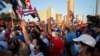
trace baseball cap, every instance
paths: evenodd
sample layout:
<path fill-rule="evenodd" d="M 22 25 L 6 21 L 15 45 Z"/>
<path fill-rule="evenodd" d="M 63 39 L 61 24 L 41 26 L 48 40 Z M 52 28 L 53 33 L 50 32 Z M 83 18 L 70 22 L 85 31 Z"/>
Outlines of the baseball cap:
<path fill-rule="evenodd" d="M 91 35 L 85 34 L 83 34 L 77 38 L 73 39 L 73 41 L 77 42 L 81 42 L 92 47 L 95 47 L 96 43 L 96 41 Z"/>

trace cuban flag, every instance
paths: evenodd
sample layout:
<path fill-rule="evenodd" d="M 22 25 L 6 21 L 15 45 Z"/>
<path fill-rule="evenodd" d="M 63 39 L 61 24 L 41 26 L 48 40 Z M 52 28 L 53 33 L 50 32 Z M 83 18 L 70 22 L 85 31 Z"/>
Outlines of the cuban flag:
<path fill-rule="evenodd" d="M 32 7 L 30 1 L 31 0 L 25 0 L 25 4 L 27 5 L 23 5 L 23 3 L 21 2 L 20 4 L 19 0 L 18 1 L 19 6 L 17 6 L 17 8 L 20 14 L 26 16 L 31 14 L 35 11 L 33 9 L 32 11 Z M 19 5 L 21 5 L 22 3 L 22 6 Z"/>
<path fill-rule="evenodd" d="M 75 17 L 74 16 L 74 11 L 73 13 L 70 9 L 69 17 L 71 18 L 70 22 L 73 22 Z"/>
<path fill-rule="evenodd" d="M 38 14 L 36 8 L 32 9 L 23 9 L 23 14 L 26 16 L 32 14 L 36 17 L 38 16 Z"/>
<path fill-rule="evenodd" d="M 24 9 L 22 10 L 24 15 L 25 16 L 32 14 L 33 14 L 34 10 L 30 9 Z"/>
<path fill-rule="evenodd" d="M 40 21 L 40 19 L 38 13 L 35 7 L 33 10 L 30 2 L 30 0 L 12 0 L 12 3 L 13 7 L 12 7 L 18 19 L 19 18 L 23 16 L 26 16 L 31 15 L 33 18 L 38 17 Z M 19 15 L 19 16 L 18 17 L 18 15 Z"/>
<path fill-rule="evenodd" d="M 0 10 L 5 9 L 3 8 L 7 8 L 6 7 L 2 1 L 3 0 L 0 0 Z"/>
<path fill-rule="evenodd" d="M 39 20 L 40 22 L 40 18 L 36 8 L 34 6 L 34 9 L 22 9 L 22 14 L 25 16 L 31 15 L 34 19 L 36 16 Z"/>
<path fill-rule="evenodd" d="M 30 1 L 31 0 L 25 0 L 27 10 L 28 9 L 32 9 L 32 7 Z"/>

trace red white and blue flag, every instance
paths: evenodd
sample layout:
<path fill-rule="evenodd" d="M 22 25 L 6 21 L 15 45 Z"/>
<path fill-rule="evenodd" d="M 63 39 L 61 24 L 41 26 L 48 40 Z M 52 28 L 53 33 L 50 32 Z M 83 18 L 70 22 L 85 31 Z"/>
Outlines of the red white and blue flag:
<path fill-rule="evenodd" d="M 24 8 L 20 6 L 18 6 L 18 10 L 20 14 L 25 16 L 28 15 L 32 14 L 34 11 L 32 8 L 30 1 L 31 0 L 25 0 L 26 8 Z"/>
<path fill-rule="evenodd" d="M 12 5 L 12 9 L 13 9 L 15 14 L 17 18 L 19 18 L 18 15 L 22 16 L 25 15 L 23 16 L 30 15 L 34 18 L 34 17 L 38 17 L 39 18 L 38 12 L 37 11 L 35 7 L 33 10 L 30 2 L 30 0 L 11 0 L 10 4 Z M 3 10 L 1 9 L 6 7 L 5 6 L 1 1 L 1 0 L 0 1 L 0 10 Z"/>
<path fill-rule="evenodd" d="M 32 9 L 32 7 L 30 1 L 31 0 L 25 0 L 27 10 L 28 9 Z"/>

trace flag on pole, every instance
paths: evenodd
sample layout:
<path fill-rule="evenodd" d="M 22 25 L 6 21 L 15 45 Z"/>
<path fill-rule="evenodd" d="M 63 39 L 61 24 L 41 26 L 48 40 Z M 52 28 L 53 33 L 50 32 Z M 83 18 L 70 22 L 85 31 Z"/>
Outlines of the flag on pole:
<path fill-rule="evenodd" d="M 17 9 L 18 5 L 19 7 L 18 0 L 11 0 L 10 4 L 12 5 L 12 8 L 18 20 L 19 18 L 19 17 L 16 11 L 18 8 Z"/>
<path fill-rule="evenodd" d="M 31 9 L 23 8 L 18 6 L 17 12 L 21 15 L 27 16 L 28 15 L 32 14 L 33 12 L 33 10 Z"/>
<path fill-rule="evenodd" d="M 24 7 L 21 11 L 24 13 L 20 13 L 25 16 L 30 15 L 34 18 L 37 17 L 38 17 L 39 21 L 40 19 L 40 17 L 39 16 L 36 8 L 32 9 L 32 7 L 30 1 L 31 0 L 21 0 L 21 1 L 25 8 Z"/>
<path fill-rule="evenodd" d="M 11 0 L 12 7 L 15 14 L 17 18 L 20 18 L 20 15 L 22 18 L 23 12 L 24 11 L 22 11 L 24 7 L 25 9 L 25 7 L 22 2 L 21 0 Z"/>
<path fill-rule="evenodd" d="M 24 3 L 26 2 L 23 0 L 18 0 L 18 5 L 23 8 L 26 8 L 26 5 Z"/>
<path fill-rule="evenodd" d="M 71 21 L 69 22 L 73 22 L 74 18 L 74 11 L 73 13 L 70 9 L 69 17 L 71 18 Z"/>
<path fill-rule="evenodd" d="M 7 8 L 6 7 L 2 1 L 0 0 L 0 10 L 5 9 L 3 8 Z"/>
<path fill-rule="evenodd" d="M 34 18 L 37 17 L 40 22 L 40 19 L 37 9 L 34 7 L 33 13 L 30 15 Z"/>
<path fill-rule="evenodd" d="M 28 9 L 32 9 L 32 7 L 30 1 L 31 0 L 25 0 L 27 10 Z"/>
<path fill-rule="evenodd" d="M 19 6 L 17 7 L 20 14 L 25 16 L 29 15 L 33 13 L 32 7 L 30 1 L 31 0 L 25 0 L 25 3 L 22 1 L 24 0 L 20 0 L 20 1 L 18 0 L 18 2 L 18 3 L 22 4 L 27 4 L 25 5 Z M 21 3 L 19 2 L 21 1 L 22 2 Z"/>
<path fill-rule="evenodd" d="M 17 17 L 18 19 L 19 17 L 18 18 L 19 13 L 22 17 L 23 14 L 24 16 L 31 15 L 33 18 L 38 17 L 39 21 L 40 19 L 40 17 L 39 16 L 36 8 L 32 9 L 32 7 L 30 1 L 31 0 L 12 0 L 12 3 L 10 3 L 14 6 L 12 7 Z M 16 13 L 16 11 L 17 11 L 17 12 Z"/>
<path fill-rule="evenodd" d="M 26 16 L 32 14 L 34 11 L 35 10 L 29 9 L 23 9 L 23 14 Z"/>

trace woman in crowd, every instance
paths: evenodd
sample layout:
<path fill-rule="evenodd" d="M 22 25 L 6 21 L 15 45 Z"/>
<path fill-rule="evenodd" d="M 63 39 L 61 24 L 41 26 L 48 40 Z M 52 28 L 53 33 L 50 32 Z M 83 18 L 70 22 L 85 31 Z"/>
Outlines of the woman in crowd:
<path fill-rule="evenodd" d="M 72 56 L 72 52 L 71 49 L 72 51 L 73 39 L 76 38 L 75 28 L 72 26 L 69 28 L 68 27 L 66 31 L 67 31 L 66 38 L 65 42 L 66 41 L 67 53 L 69 56 Z"/>
<path fill-rule="evenodd" d="M 46 50 L 42 50 L 45 48 L 44 45 L 43 41 L 40 41 L 42 40 L 38 38 L 34 38 L 31 43 L 31 41 L 30 41 L 26 28 L 27 25 L 26 22 L 22 21 L 21 26 L 22 27 L 22 31 L 24 35 L 25 40 L 30 49 L 31 53 L 30 52 L 30 56 L 46 56 L 44 51 Z"/>
<path fill-rule="evenodd" d="M 52 28 L 51 19 L 52 18 L 48 19 L 48 24 L 46 29 L 44 29 L 47 34 L 48 38 L 50 42 L 50 56 L 62 56 L 62 55 L 64 51 L 64 40 L 63 42 L 62 38 L 59 33 L 55 28 Z"/>
<path fill-rule="evenodd" d="M 72 40 L 75 42 L 73 48 L 73 52 L 74 56 L 93 56 L 93 54 L 94 48 L 96 44 L 96 40 L 90 35 L 86 34 L 83 34 L 79 37 Z"/>

